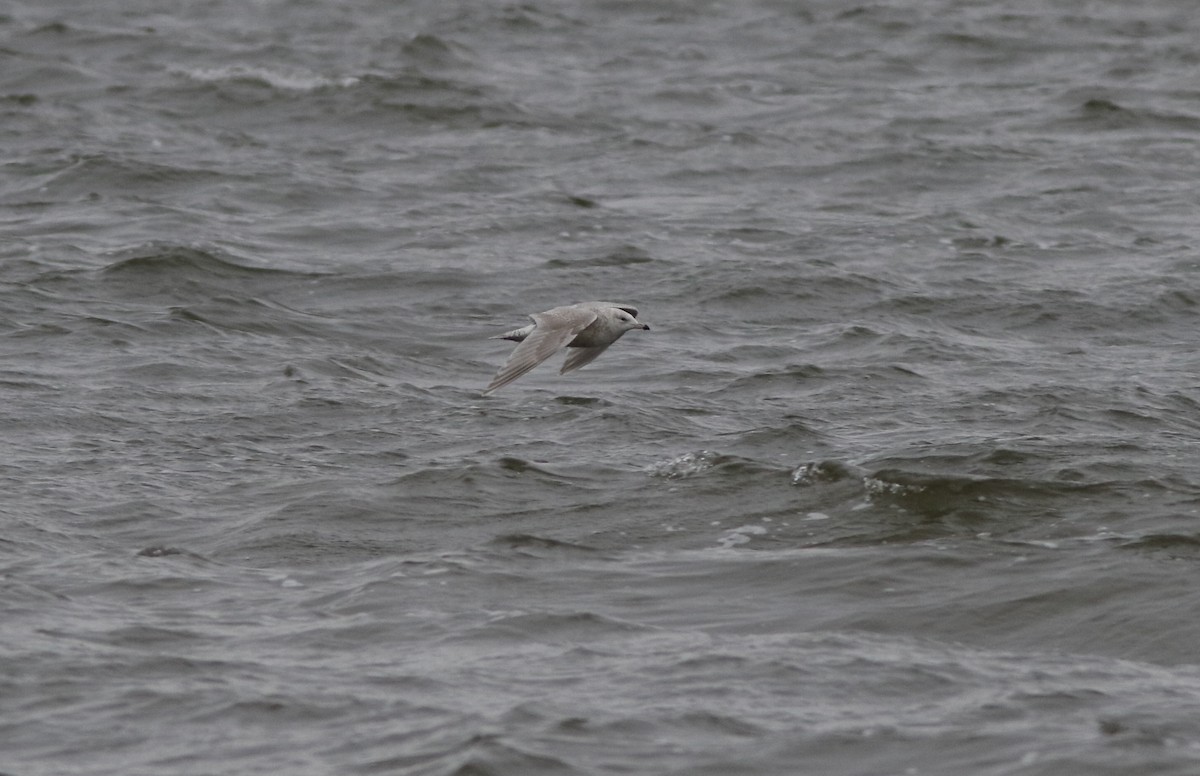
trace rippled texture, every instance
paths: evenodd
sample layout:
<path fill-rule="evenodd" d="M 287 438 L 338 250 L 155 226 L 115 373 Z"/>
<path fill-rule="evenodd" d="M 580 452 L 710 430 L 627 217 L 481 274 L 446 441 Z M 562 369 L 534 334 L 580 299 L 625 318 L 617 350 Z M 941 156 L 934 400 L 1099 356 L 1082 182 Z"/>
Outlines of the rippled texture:
<path fill-rule="evenodd" d="M 1200 398 L 1194 342 L 1200 310 L 1198 16 L 1187 2 L 598 2 L 136 2 L 19 3 L 0 15 L 0 423 L 7 453 L 0 457 L 0 770 L 25 774 L 834 774 L 1195 774 L 1200 766 L 1197 594 Z M 545 366 L 494 396 L 479 396 L 511 345 L 491 340 L 529 313 L 588 298 L 627 300 L 652 327 L 571 376 Z"/>

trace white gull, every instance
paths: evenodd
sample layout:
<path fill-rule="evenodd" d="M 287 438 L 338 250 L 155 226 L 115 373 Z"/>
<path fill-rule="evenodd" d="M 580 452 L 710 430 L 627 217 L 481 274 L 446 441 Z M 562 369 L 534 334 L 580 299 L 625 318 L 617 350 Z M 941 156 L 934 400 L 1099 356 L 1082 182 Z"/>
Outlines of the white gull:
<path fill-rule="evenodd" d="M 572 305 L 557 307 L 547 311 L 530 315 L 533 324 L 490 338 L 514 340 L 520 343 L 484 391 L 485 396 L 511 382 L 528 372 L 564 347 L 575 348 L 567 357 L 560 371 L 562 375 L 590 363 L 627 331 L 637 329 L 650 330 L 649 326 L 637 320 L 637 309 L 629 305 L 604 302 L 586 302 Z"/>

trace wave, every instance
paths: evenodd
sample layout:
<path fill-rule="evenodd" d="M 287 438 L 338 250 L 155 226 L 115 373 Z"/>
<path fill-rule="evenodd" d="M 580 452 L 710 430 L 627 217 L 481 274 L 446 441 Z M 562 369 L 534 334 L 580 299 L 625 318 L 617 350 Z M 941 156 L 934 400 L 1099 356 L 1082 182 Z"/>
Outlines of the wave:
<path fill-rule="evenodd" d="M 184 81 L 159 90 L 158 99 L 167 106 L 184 100 L 192 105 L 207 103 L 207 109 L 252 131 L 276 132 L 279 122 L 293 122 L 298 112 L 308 117 L 311 132 L 339 131 L 338 143 L 345 143 L 349 133 L 387 127 L 392 134 L 410 124 L 420 129 L 430 124 L 483 128 L 509 125 L 536 126 L 565 121 L 549 116 L 533 116 L 509 97 L 506 90 L 490 85 L 482 71 L 428 65 L 429 56 L 422 56 L 419 63 L 384 72 L 362 72 L 350 75 L 328 76 L 302 69 L 294 70 L 239 64 L 202 68 L 182 68 L 174 71 Z"/>
<path fill-rule="evenodd" d="M 772 474 L 781 471 L 776 467 L 769 466 L 749 458 L 719 453 L 705 449 L 685 453 L 673 458 L 651 464 L 646 470 L 651 476 L 669 479 L 683 479 L 713 473 L 736 478 L 746 475 Z"/>
<path fill-rule="evenodd" d="M 168 72 L 202 83 L 245 83 L 256 84 L 287 92 L 308 92 L 329 88 L 349 88 L 359 83 L 361 79 L 356 76 L 343 76 L 335 77 L 323 76 L 301 68 L 285 69 L 243 64 L 230 64 L 220 66 L 191 68 L 179 66 L 170 68 Z"/>
<path fill-rule="evenodd" d="M 94 200 L 110 197 L 117 200 L 128 200 L 135 196 L 144 199 L 154 199 L 182 187 L 192 187 L 226 178 L 223 174 L 196 166 L 186 166 L 174 160 L 170 163 L 141 159 L 122 153 L 75 153 L 43 158 L 29 159 L 8 165 L 6 171 L 20 183 L 6 188 L 2 200 L 8 204 L 28 206 L 66 200 Z"/>
<path fill-rule="evenodd" d="M 208 249 L 157 241 L 152 241 L 111 254 L 117 259 L 98 270 L 104 277 L 116 279 L 131 279 L 141 283 L 167 277 L 171 282 L 202 281 L 206 279 L 242 281 L 251 278 L 270 276 L 320 277 L 322 273 L 299 272 L 244 264 L 233 256 L 217 249 Z"/>
<path fill-rule="evenodd" d="M 1121 549 L 1159 555 L 1170 559 L 1195 561 L 1200 560 L 1200 535 L 1180 533 L 1151 533 L 1139 537 L 1120 539 L 1116 540 L 1116 546 Z"/>

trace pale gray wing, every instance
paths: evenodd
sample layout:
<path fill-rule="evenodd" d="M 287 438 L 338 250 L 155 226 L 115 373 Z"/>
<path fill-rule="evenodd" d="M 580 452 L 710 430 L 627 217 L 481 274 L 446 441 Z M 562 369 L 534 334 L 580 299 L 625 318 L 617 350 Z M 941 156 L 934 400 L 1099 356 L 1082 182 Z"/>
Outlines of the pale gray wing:
<path fill-rule="evenodd" d="M 513 350 L 508 359 L 484 391 L 486 395 L 515 380 L 528 372 L 565 346 L 581 331 L 597 319 L 596 311 L 574 307 L 561 307 L 531 316 L 535 323 L 533 331 Z"/>
<path fill-rule="evenodd" d="M 573 348 L 565 360 L 559 374 L 565 374 L 581 367 L 593 361 L 607 349 L 608 345 L 594 347 L 581 347 Z"/>

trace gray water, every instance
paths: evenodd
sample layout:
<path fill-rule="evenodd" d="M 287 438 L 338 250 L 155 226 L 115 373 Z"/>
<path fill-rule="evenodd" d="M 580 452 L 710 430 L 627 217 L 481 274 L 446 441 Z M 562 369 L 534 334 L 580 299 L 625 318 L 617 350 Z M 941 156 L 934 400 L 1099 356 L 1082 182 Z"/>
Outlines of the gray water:
<path fill-rule="evenodd" d="M 0 17 L 0 421 L 0 771 L 9 776 L 76 774 L 594 774 L 1194 774 L 1200 771 L 1200 382 L 1195 343 L 1200 314 L 1200 18 L 1191 2 L 1067 2 L 491 2 L 42 0 L 9 4 Z M 653 330 L 633 332 L 584 370 L 563 376 L 549 363 L 486 399 L 480 395 L 512 345 L 488 339 L 553 306 L 593 298 L 632 304 Z"/>

